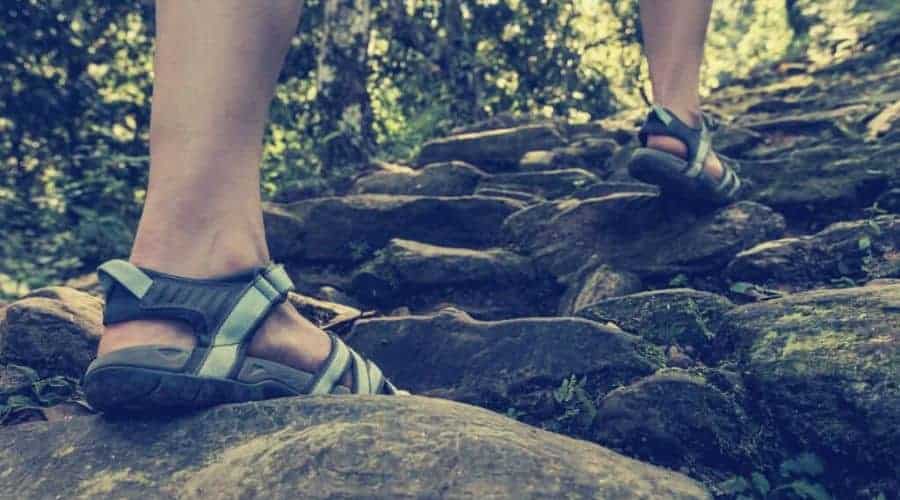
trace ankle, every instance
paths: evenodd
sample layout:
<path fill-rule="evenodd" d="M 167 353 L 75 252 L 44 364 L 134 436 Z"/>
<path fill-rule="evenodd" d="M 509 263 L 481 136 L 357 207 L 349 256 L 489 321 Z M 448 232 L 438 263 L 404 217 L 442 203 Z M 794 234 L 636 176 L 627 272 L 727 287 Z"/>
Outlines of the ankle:
<path fill-rule="evenodd" d="M 678 117 L 682 121 L 689 126 L 695 128 L 699 127 L 701 122 L 701 112 L 699 104 L 700 103 L 686 104 L 680 101 L 660 100 L 655 100 L 654 104 L 661 106 L 668 109 Z"/>
<path fill-rule="evenodd" d="M 197 225 L 192 223 L 158 224 L 144 216 L 141 222 L 132 250 L 130 261 L 135 265 L 175 275 L 194 278 L 210 278 L 234 273 L 267 264 L 270 259 L 261 223 L 234 220 L 228 223 L 214 223 Z"/>

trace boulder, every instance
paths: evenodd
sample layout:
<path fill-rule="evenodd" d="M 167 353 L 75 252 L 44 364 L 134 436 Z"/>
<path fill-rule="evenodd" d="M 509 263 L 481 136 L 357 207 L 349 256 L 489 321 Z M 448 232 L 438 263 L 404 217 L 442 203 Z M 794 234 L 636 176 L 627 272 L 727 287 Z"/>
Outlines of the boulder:
<path fill-rule="evenodd" d="M 598 403 L 594 441 L 631 456 L 659 465 L 687 468 L 692 476 L 708 480 L 733 475 L 749 464 L 760 464 L 760 455 L 769 452 L 761 449 L 775 444 L 759 437 L 772 438 L 771 433 L 754 421 L 742 403 L 747 395 L 738 375 L 724 370 L 708 369 L 683 370 L 671 368 L 663 370 L 629 385 L 610 392 Z"/>
<path fill-rule="evenodd" d="M 635 336 L 614 328 L 578 318 L 526 318 L 493 322 L 477 321 L 459 311 L 448 309 L 433 315 L 366 319 L 357 322 L 347 339 L 352 346 L 378 363 L 395 383 L 416 393 L 426 393 L 474 403 L 504 412 L 512 407 L 528 416 L 526 421 L 539 421 L 557 415 L 552 393 L 563 381 L 573 376 L 586 379 L 584 389 L 599 396 L 618 386 L 652 373 L 664 365 L 664 355 L 661 350 Z"/>
<path fill-rule="evenodd" d="M 5 317 L 0 325 L 0 363 L 10 363 L 28 366 L 36 370 L 41 377 L 60 375 L 79 378 L 95 356 L 97 344 L 102 333 L 102 302 L 91 295 L 64 287 L 53 287 L 38 290 L 8 306 Z"/>
<path fill-rule="evenodd" d="M 473 166 L 462 162 L 452 161 L 427 165 L 419 170 L 407 169 L 401 170 L 376 172 L 357 180 L 351 190 L 351 194 L 383 194 L 433 196 L 465 196 L 473 194 L 479 180 L 488 175 Z"/>
<path fill-rule="evenodd" d="M 415 163 L 419 165 L 457 160 L 469 163 L 491 172 L 514 169 L 524 154 L 530 151 L 551 149 L 562 146 L 566 143 L 554 125 L 538 124 L 510 128 L 460 134 L 428 141 L 422 147 Z"/>
<path fill-rule="evenodd" d="M 603 498 L 607 499 L 660 498 L 679 500 L 710 499 L 709 493 L 698 483 L 678 473 L 633 460 L 599 446 L 530 427 L 484 410 L 453 402 L 416 397 L 319 397 L 284 399 L 219 407 L 183 418 L 105 420 L 100 417 L 75 418 L 65 422 L 29 424 L 28 432 L 0 432 L 0 445 L 7 452 L 0 455 L 0 489 L 17 498 L 144 498 L 221 499 L 432 498 Z"/>
<path fill-rule="evenodd" d="M 614 140 L 591 137 L 578 140 L 568 146 L 547 150 L 531 151 L 523 155 L 519 162 L 519 169 L 529 171 L 544 171 L 577 168 L 581 168 L 601 174 L 607 172 L 607 163 L 619 148 L 618 143 Z"/>
<path fill-rule="evenodd" d="M 676 288 L 645 292 L 602 300 L 581 309 L 577 315 L 596 321 L 604 322 L 611 321 L 625 330 L 636 334 L 649 341 L 662 346 L 674 345 L 687 348 L 690 354 L 703 354 L 708 351 L 724 314 L 735 306 L 728 299 L 712 293 L 684 288 Z"/>
<path fill-rule="evenodd" d="M 895 458 L 900 445 L 900 284 L 799 293 L 785 298 L 737 307 L 726 314 L 716 342 L 718 353 L 724 358 L 732 358 L 742 367 L 749 390 L 759 399 L 759 406 L 769 413 L 776 426 L 790 436 L 790 441 L 800 449 L 814 452 L 823 458 L 832 476 L 856 485 L 879 480 L 889 485 L 884 491 L 900 491 L 900 465 Z"/>
<path fill-rule="evenodd" d="M 862 215 L 862 209 L 871 206 L 878 196 L 888 188 L 890 181 L 900 176 L 900 164 L 897 160 L 899 155 L 891 155 L 884 151 L 854 144 L 797 149 L 776 162 L 746 163 L 742 172 L 750 187 L 748 198 L 776 209 L 787 217 L 791 225 L 803 229 L 819 230 L 825 225 L 853 216 L 858 217 Z"/>
<path fill-rule="evenodd" d="M 551 170 L 550 171 L 503 174 L 498 174 L 482 180 L 478 189 L 495 189 L 528 192 L 545 199 L 555 199 L 570 195 L 578 190 L 591 185 L 599 181 L 598 177 L 588 171 L 580 169 Z"/>
<path fill-rule="evenodd" d="M 264 213 L 267 240 L 274 259 L 295 266 L 308 262 L 357 262 L 365 260 L 382 247 L 392 238 L 405 238 L 432 244 L 479 248 L 489 247 L 497 244 L 499 229 L 507 216 L 525 206 L 509 199 L 482 197 L 432 197 L 373 195 L 357 195 L 344 197 L 307 200 L 287 205 L 267 204 Z"/>
<path fill-rule="evenodd" d="M 763 243 L 739 253 L 727 268 L 727 274 L 733 281 L 746 282 L 789 291 L 805 290 L 829 285 L 840 280 L 848 280 L 862 282 L 873 279 L 900 277 L 900 216 L 889 215 L 867 220 L 836 223 L 813 235 L 775 240 Z"/>
<path fill-rule="evenodd" d="M 549 314 L 555 311 L 545 306 L 553 303 L 559 292 L 549 279 L 540 280 L 528 259 L 503 249 L 476 250 L 435 246 L 396 238 L 376 254 L 375 258 L 361 267 L 353 276 L 351 292 L 361 299 L 384 308 L 406 306 L 416 313 L 433 311 L 443 305 L 452 304 L 480 318 L 491 319 L 525 315 Z"/>
<path fill-rule="evenodd" d="M 605 299 L 636 293 L 642 290 L 642 282 L 639 276 L 630 272 L 616 270 L 604 265 L 597 268 L 589 267 L 587 271 L 579 273 L 570 285 L 560 301 L 559 310 L 559 315 L 564 316 L 578 315 L 579 311 L 590 305 Z"/>
<path fill-rule="evenodd" d="M 723 268 L 739 251 L 782 234 L 784 227 L 783 218 L 768 208 L 751 202 L 740 202 L 708 214 L 696 214 L 666 206 L 658 195 L 646 193 L 620 193 L 603 197 L 583 200 L 566 200 L 533 206 L 514 214 L 504 224 L 504 232 L 508 242 L 525 254 L 533 256 L 539 267 L 561 277 L 575 272 L 592 259 L 622 271 L 631 271 L 643 276 L 710 273 Z"/>

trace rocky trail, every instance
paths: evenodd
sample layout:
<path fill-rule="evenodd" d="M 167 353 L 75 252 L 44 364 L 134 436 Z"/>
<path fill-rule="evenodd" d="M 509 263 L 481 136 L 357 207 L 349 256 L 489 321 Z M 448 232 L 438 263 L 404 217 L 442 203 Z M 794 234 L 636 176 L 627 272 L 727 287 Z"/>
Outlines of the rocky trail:
<path fill-rule="evenodd" d="M 625 166 L 643 110 L 633 110 L 599 122 L 577 124 L 498 117 L 426 143 L 409 164 L 380 163 L 337 197 L 305 198 L 298 193 L 266 206 L 266 225 L 273 258 L 286 264 L 301 292 L 292 298 L 300 310 L 381 365 L 394 382 L 418 395 L 410 398 L 299 398 L 221 407 L 178 420 L 105 421 L 79 404 L 76 381 L 91 359 L 100 331 L 101 304 L 92 276 L 36 292 L 0 309 L 0 442 L 0 491 L 24 497 L 272 498 L 333 498 L 633 498 L 900 499 L 900 164 L 900 57 L 862 55 L 825 68 L 782 67 L 719 90 L 705 106 L 722 124 L 716 135 L 717 151 L 739 160 L 749 188 L 744 200 L 712 212 L 698 212 L 629 177 Z"/>

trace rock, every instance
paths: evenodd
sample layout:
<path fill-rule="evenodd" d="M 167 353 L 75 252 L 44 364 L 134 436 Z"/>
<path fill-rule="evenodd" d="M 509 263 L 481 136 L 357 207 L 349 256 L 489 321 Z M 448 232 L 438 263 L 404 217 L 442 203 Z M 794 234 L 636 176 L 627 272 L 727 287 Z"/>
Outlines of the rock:
<path fill-rule="evenodd" d="M 759 448 L 772 445 L 759 439 L 769 433 L 752 419 L 741 403 L 747 397 L 738 375 L 725 371 L 710 369 L 696 370 L 666 369 L 609 393 L 599 403 L 595 422 L 596 442 L 637 458 L 659 465 L 677 467 L 689 464 L 692 477 L 712 479 L 733 475 L 748 465 L 759 461 Z"/>
<path fill-rule="evenodd" d="M 842 119 L 858 123 L 862 117 L 871 112 L 870 106 L 861 104 L 841 107 L 841 108 L 822 111 L 814 111 L 806 113 L 793 113 L 786 116 L 778 116 L 761 119 L 757 118 L 740 121 L 740 125 L 758 132 L 774 132 L 781 131 L 793 133 L 800 132 L 810 134 L 820 133 L 828 131 L 835 131 L 839 134 L 844 133 L 837 124 Z"/>
<path fill-rule="evenodd" d="M 629 459 L 602 447 L 529 427 L 484 410 L 452 402 L 416 397 L 327 398 L 293 398 L 220 407 L 180 419 L 136 419 L 106 421 L 98 417 L 75 418 L 67 422 L 33 423 L 27 432 L 0 432 L 0 445 L 9 452 L 0 455 L 0 488 L 21 498 L 221 498 L 225 499 L 354 498 L 501 498 L 710 499 L 704 487 L 678 473 Z"/>
<path fill-rule="evenodd" d="M 439 196 L 466 196 L 472 194 L 480 179 L 485 178 L 487 174 L 472 166 L 462 162 L 452 161 L 427 165 L 420 170 L 409 169 L 402 171 L 383 171 L 374 173 L 357 180 L 351 190 L 351 194 L 383 194 L 406 195 Z"/>
<path fill-rule="evenodd" d="M 79 378 L 95 355 L 97 344 L 102 333 L 102 301 L 92 296 L 66 287 L 53 287 L 38 290 L 8 306 L 5 319 L 0 324 L 0 363 L 10 363 L 28 366 L 34 369 L 43 377 L 58 375 Z"/>
<path fill-rule="evenodd" d="M 900 188 L 894 188 L 883 193 L 876 201 L 875 206 L 880 209 L 895 214 L 900 214 Z"/>
<path fill-rule="evenodd" d="M 607 171 L 607 163 L 620 147 L 614 140 L 590 137 L 579 140 L 568 146 L 547 150 L 531 151 L 523 155 L 519 162 L 519 169 L 529 171 L 542 171 L 581 168 L 602 174 Z"/>
<path fill-rule="evenodd" d="M 560 301 L 559 315 L 564 316 L 577 315 L 580 310 L 587 306 L 606 299 L 639 292 L 642 288 L 642 281 L 635 273 L 618 271 L 607 266 L 601 266 L 581 273 L 568 288 Z"/>
<path fill-rule="evenodd" d="M 810 228 L 817 230 L 828 224 L 851 216 L 858 218 L 864 208 L 871 206 L 878 196 L 888 188 L 890 181 L 900 175 L 900 164 L 890 154 L 858 146 L 852 150 L 838 146 L 822 146 L 814 148 L 794 150 L 779 164 L 760 164 L 746 163 L 742 171 L 751 188 L 748 195 L 751 199 L 772 207 L 787 217 L 791 225 L 804 229 Z"/>
<path fill-rule="evenodd" d="M 525 412 L 532 421 L 553 417 L 556 410 L 551 393 L 572 376 L 586 379 L 585 390 L 600 396 L 615 387 L 652 373 L 665 362 L 662 351 L 634 336 L 606 326 L 579 318 L 527 318 L 493 322 L 476 321 L 461 312 L 449 309 L 435 315 L 359 320 L 347 340 L 352 346 L 378 363 L 395 383 L 416 393 L 426 393 L 474 403 L 504 412 L 512 408 Z"/>
<path fill-rule="evenodd" d="M 487 187 L 480 187 L 475 190 L 475 195 L 478 196 L 498 198 L 504 198 L 523 203 L 526 205 L 531 205 L 543 202 L 545 200 L 539 196 L 531 193 L 511 189 Z"/>
<path fill-rule="evenodd" d="M 642 276 L 654 276 L 713 272 L 723 267 L 741 250 L 781 234 L 785 228 L 783 218 L 768 208 L 751 202 L 739 202 L 710 214 L 698 215 L 666 207 L 658 195 L 643 193 L 620 193 L 600 198 L 581 200 L 567 200 L 533 206 L 512 215 L 503 225 L 507 240 L 525 254 L 534 256 L 539 267 L 561 277 L 569 275 L 593 258 L 618 270 L 634 272 Z"/>
<path fill-rule="evenodd" d="M 553 301 L 547 299 L 547 294 L 556 297 L 558 292 L 547 279 L 542 284 L 528 259 L 502 249 L 476 250 L 435 246 L 396 238 L 354 274 L 351 291 L 359 297 L 387 309 L 404 305 L 418 313 L 432 311 L 445 304 L 452 304 L 478 317 L 494 319 L 522 315 L 554 312 L 545 306 Z"/>
<path fill-rule="evenodd" d="M 431 140 L 423 145 L 416 161 L 417 165 L 457 160 L 467 162 L 491 172 L 514 169 L 522 156 L 529 151 L 551 149 L 565 145 L 565 141 L 554 126 L 542 124 L 540 125 L 526 125 L 520 127 L 469 133 Z"/>
<path fill-rule="evenodd" d="M 641 293 L 605 299 L 581 309 L 577 314 L 588 319 L 601 322 L 611 321 L 622 328 L 658 345 L 665 346 L 677 345 L 702 354 L 708 351 L 724 314 L 735 306 L 728 299 L 712 293 L 683 288 L 676 288 Z"/>
<path fill-rule="evenodd" d="M 660 194 L 660 188 L 654 185 L 638 182 L 626 182 L 602 181 L 587 186 L 580 189 L 571 194 L 571 197 L 579 199 L 600 198 L 611 194 L 626 193 L 637 193 Z"/>
<path fill-rule="evenodd" d="M 900 100 L 887 106 L 868 122 L 867 127 L 867 134 L 869 138 L 874 139 L 886 135 L 900 123 Z"/>
<path fill-rule="evenodd" d="M 296 266 L 305 262 L 358 262 L 366 259 L 383 246 L 392 238 L 402 238 L 440 245 L 481 248 L 497 244 L 499 230 L 505 217 L 524 206 L 509 199 L 481 197 L 425 197 L 378 195 L 357 195 L 338 198 L 326 198 L 303 201 L 287 205 L 267 204 L 264 213 L 268 243 L 274 259 Z"/>
<path fill-rule="evenodd" d="M 534 172 L 503 174 L 498 174 L 482 180 L 478 189 L 495 189 L 513 191 L 520 191 L 533 194 L 545 199 L 553 199 L 567 196 L 580 189 L 600 181 L 595 175 L 582 169 L 568 169 L 543 172 Z"/>
<path fill-rule="evenodd" d="M 759 406 L 767 411 L 779 429 L 786 432 L 799 449 L 817 453 L 829 466 L 829 475 L 857 484 L 879 478 L 891 486 L 880 491 L 900 491 L 900 465 L 895 458 L 900 445 L 900 284 L 801 293 L 784 298 L 738 307 L 726 314 L 717 341 L 717 350 L 722 357 L 733 357 L 743 368 L 748 387 L 759 399 Z"/>
<path fill-rule="evenodd" d="M 864 281 L 881 278 L 900 277 L 900 216 L 890 215 L 867 220 L 837 223 L 814 235 L 783 239 L 762 243 L 738 254 L 727 268 L 727 274 L 733 281 L 748 282 L 782 290 L 796 291 L 829 285 L 840 280 Z"/>
<path fill-rule="evenodd" d="M 713 135 L 713 149 L 718 153 L 730 156 L 736 156 L 741 155 L 761 143 L 764 139 L 763 135 L 750 129 L 739 127 L 726 126 L 716 131 Z"/>

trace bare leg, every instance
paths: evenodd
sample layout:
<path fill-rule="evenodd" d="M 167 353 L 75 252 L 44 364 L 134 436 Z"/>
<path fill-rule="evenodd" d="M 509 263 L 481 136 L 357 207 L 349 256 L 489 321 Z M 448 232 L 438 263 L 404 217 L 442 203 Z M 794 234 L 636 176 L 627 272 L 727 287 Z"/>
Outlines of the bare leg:
<path fill-rule="evenodd" d="M 699 76 L 703 55 L 706 33 L 713 0 L 640 0 L 640 11 L 645 51 L 648 60 L 653 91 L 653 101 L 672 110 L 682 121 L 696 128 L 700 123 Z M 685 145 L 679 140 L 663 136 L 649 136 L 648 146 L 670 152 L 684 157 L 687 153 Z M 720 178 L 723 172 L 716 155 L 709 155 L 706 164 L 707 172 L 715 178 Z"/>
<path fill-rule="evenodd" d="M 264 236 L 259 187 L 259 166 L 264 128 L 277 77 L 291 38 L 297 28 L 302 2 L 298 0 L 268 0 L 264 3 L 241 0 L 157 0 L 157 39 L 150 139 L 151 166 L 148 193 L 131 257 L 134 264 L 185 277 L 215 277 L 267 263 L 269 256 Z M 327 356 L 331 344 L 327 336 L 286 304 L 281 306 L 264 324 L 249 347 L 249 354 L 312 370 Z M 162 344 L 191 348 L 195 339 L 184 324 L 164 321 L 135 321 L 109 326 L 101 339 L 99 354 L 135 345 Z"/>

